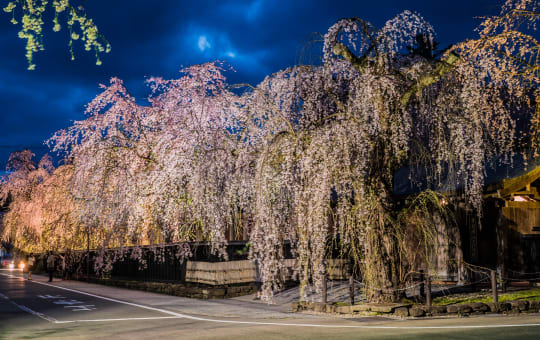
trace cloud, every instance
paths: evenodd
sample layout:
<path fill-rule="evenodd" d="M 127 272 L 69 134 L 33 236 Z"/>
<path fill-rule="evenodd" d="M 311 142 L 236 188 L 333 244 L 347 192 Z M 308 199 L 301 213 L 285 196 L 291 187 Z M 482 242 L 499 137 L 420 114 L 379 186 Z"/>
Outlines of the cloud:
<path fill-rule="evenodd" d="M 207 49 L 211 48 L 211 45 L 205 35 L 200 35 L 202 36 L 199 36 L 197 45 L 200 51 L 204 51 Z"/>
<path fill-rule="evenodd" d="M 180 44 L 174 47 L 178 54 L 171 57 L 174 58 L 179 54 L 183 56 L 190 56 L 188 62 L 200 63 L 202 55 L 207 61 L 220 60 L 225 60 L 237 58 L 241 53 L 238 48 L 234 45 L 228 33 L 221 31 L 216 27 L 199 25 L 194 22 L 186 26 L 182 27 L 175 33 L 170 45 L 174 45 L 180 36 Z M 196 52 L 195 54 L 186 54 L 186 50 Z"/>

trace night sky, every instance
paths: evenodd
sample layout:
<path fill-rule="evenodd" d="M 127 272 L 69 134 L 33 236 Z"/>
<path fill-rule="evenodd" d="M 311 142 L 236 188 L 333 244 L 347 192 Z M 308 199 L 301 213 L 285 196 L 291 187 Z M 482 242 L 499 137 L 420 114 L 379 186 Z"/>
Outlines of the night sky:
<path fill-rule="evenodd" d="M 39 156 L 48 150 L 42 143 L 56 131 L 69 126 L 73 120 L 84 119 L 84 107 L 99 91 L 99 83 L 107 84 L 110 77 L 116 76 L 124 80 L 130 91 L 140 103 L 144 103 L 149 91 L 143 83 L 148 76 L 177 77 L 180 67 L 219 59 L 228 62 L 236 71 L 227 74 L 230 83 L 250 83 L 255 85 L 267 75 L 294 64 L 309 62 L 309 56 L 301 52 L 315 32 L 323 33 L 339 18 L 356 16 L 369 21 L 379 27 L 386 21 L 405 9 L 417 11 L 434 26 L 441 49 L 464 39 L 477 37 L 473 30 L 480 21 L 477 17 L 497 13 L 504 0 L 469 0 L 437 1 L 431 0 L 325 1 L 309 0 L 301 1 L 263 0 L 215 1 L 165 1 L 133 0 L 127 1 L 89 0 L 84 2 L 87 15 L 93 19 L 112 46 L 111 53 L 100 55 L 104 65 L 96 67 L 94 53 L 85 52 L 80 41 L 76 42 L 76 61 L 71 61 L 68 46 L 68 31 L 65 27 L 58 33 L 52 32 L 52 15 L 46 16 L 44 41 L 46 50 L 35 54 L 36 71 L 28 71 L 25 56 L 25 41 L 17 37 L 19 26 L 10 24 L 11 14 L 0 12 L 0 171 L 4 169 L 9 153 L 29 147 Z M 2 0 L 2 8 L 8 2 Z"/>

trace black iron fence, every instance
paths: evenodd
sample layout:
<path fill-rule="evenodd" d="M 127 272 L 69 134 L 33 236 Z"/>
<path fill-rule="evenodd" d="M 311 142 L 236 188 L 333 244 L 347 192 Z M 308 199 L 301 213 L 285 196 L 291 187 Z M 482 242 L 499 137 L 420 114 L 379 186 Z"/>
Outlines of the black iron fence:
<path fill-rule="evenodd" d="M 218 262 L 225 261 L 223 257 L 212 251 L 211 243 L 201 242 L 187 243 L 190 251 L 186 253 L 186 244 L 173 244 L 154 246 L 129 247 L 109 249 L 104 251 L 92 250 L 88 251 L 80 250 L 64 252 L 56 254 L 56 275 L 77 279 L 83 279 L 89 277 L 103 277 L 115 279 L 160 282 L 172 282 L 181 283 L 185 282 L 186 266 L 186 260 L 195 261 Z M 244 241 L 231 241 L 224 247 L 228 260 L 247 260 L 249 251 L 248 243 Z M 46 272 L 47 266 L 46 262 L 47 254 L 36 255 L 36 261 L 34 267 L 34 272 Z"/>

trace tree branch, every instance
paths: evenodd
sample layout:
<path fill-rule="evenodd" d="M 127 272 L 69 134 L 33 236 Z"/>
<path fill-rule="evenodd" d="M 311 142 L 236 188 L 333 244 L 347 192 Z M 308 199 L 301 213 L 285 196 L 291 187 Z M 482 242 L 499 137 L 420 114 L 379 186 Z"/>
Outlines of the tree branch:
<path fill-rule="evenodd" d="M 440 61 L 438 65 L 434 71 L 427 74 L 423 76 L 403 94 L 401 100 L 401 104 L 404 108 L 407 106 L 412 96 L 417 92 L 438 81 L 446 74 L 451 71 L 456 62 L 460 59 L 458 55 L 452 52 L 451 52 L 445 60 Z"/>
<path fill-rule="evenodd" d="M 343 44 L 338 42 L 333 47 L 332 52 L 336 55 L 341 56 L 351 64 L 355 68 L 360 72 L 364 71 L 367 65 L 367 54 L 369 50 L 360 58 L 356 57 L 352 51 L 347 47 Z"/>

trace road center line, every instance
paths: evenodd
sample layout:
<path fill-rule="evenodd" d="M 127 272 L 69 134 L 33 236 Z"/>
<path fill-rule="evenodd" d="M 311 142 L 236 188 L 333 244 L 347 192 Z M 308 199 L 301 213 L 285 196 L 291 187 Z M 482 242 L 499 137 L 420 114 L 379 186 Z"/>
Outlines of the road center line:
<path fill-rule="evenodd" d="M 73 289 L 58 286 L 46 283 L 34 281 L 28 281 L 34 283 L 52 287 L 89 296 L 109 301 L 172 315 L 174 317 L 148 318 L 131 318 L 109 319 L 83 320 L 77 320 L 61 321 L 55 320 L 54 323 L 94 322 L 120 321 L 160 319 L 170 319 L 181 318 L 193 320 L 218 323 L 235 324 L 263 325 L 282 326 L 307 327 L 330 328 L 347 328 L 370 329 L 396 329 L 400 330 L 415 329 L 471 329 L 494 328 L 536 327 L 540 327 L 540 323 L 522 324 L 482 325 L 460 325 L 438 326 L 392 326 L 370 325 L 333 325 L 315 324 L 287 323 L 248 321 L 223 320 L 198 317 L 157 308 L 124 301 L 97 295 Z M 0 274 L 6 276 L 19 279 L 24 281 L 24 278 L 7 274 Z"/>

